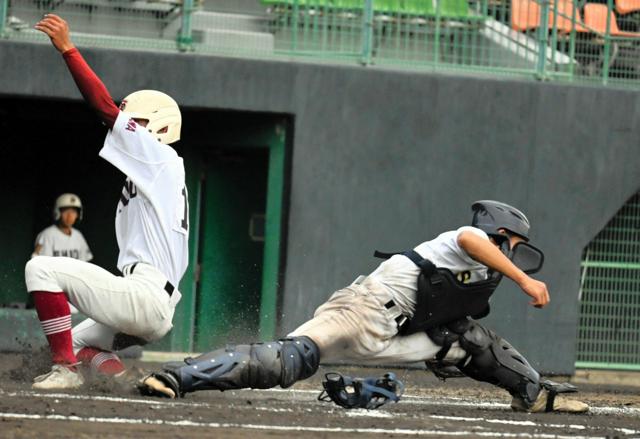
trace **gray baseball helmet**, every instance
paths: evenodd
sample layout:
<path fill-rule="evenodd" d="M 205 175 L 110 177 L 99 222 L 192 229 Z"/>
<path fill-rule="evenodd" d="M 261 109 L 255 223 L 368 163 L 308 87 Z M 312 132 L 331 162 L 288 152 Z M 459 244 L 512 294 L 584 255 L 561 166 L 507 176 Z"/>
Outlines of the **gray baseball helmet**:
<path fill-rule="evenodd" d="M 529 235 L 530 223 L 525 214 L 516 208 L 505 203 L 492 200 L 481 200 L 473 203 L 472 206 L 473 213 L 472 226 L 480 229 L 491 236 L 499 236 L 499 229 L 504 229 L 509 232 L 519 236 L 529 242 Z"/>

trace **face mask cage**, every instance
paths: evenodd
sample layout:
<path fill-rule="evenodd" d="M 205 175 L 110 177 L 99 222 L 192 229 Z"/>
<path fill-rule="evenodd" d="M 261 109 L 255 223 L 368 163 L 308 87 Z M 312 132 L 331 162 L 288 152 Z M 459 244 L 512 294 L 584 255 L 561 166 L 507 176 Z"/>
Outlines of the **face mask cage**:
<path fill-rule="evenodd" d="M 508 234 L 492 234 L 490 236 L 498 246 L 502 253 L 506 255 L 507 256 L 509 256 L 510 252 L 510 235 Z"/>
<path fill-rule="evenodd" d="M 353 378 L 334 372 L 330 372 L 325 375 L 325 379 L 322 384 L 324 389 L 317 398 L 324 402 L 332 401 L 343 408 L 356 408 L 375 409 L 385 404 L 390 401 L 397 402 L 404 391 L 404 384 L 392 373 L 388 373 L 379 378 Z"/>

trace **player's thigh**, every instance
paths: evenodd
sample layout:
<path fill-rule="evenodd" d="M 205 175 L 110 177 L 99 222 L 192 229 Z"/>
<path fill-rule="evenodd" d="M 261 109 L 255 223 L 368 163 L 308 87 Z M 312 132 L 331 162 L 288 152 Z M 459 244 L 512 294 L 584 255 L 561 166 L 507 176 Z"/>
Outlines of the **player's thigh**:
<path fill-rule="evenodd" d="M 334 360 L 367 358 L 386 348 L 390 340 L 397 332 L 396 322 L 389 316 L 386 309 L 368 294 L 353 294 L 349 297 L 343 296 L 338 301 L 332 300 L 321 306 L 317 311 L 314 318 L 303 324 L 289 335 L 293 336 L 308 336 L 319 346 L 323 362 Z"/>
<path fill-rule="evenodd" d="M 369 364 L 374 364 L 387 362 L 396 363 L 409 363 L 434 360 L 436 355 L 442 348 L 431 340 L 424 332 L 419 332 L 405 336 L 396 336 L 389 340 L 388 345 L 385 349 L 374 354 L 363 362 Z M 443 360 L 446 362 L 454 363 L 460 360 L 466 356 L 466 353 L 456 341 L 451 347 Z"/>
<path fill-rule="evenodd" d="M 90 319 L 86 319 L 72 329 L 72 334 L 74 353 L 85 347 L 92 347 L 107 351 L 111 351 L 113 348 L 113 343 L 117 330 L 111 328 L 107 326 Z"/>
<path fill-rule="evenodd" d="M 116 276 L 98 266 L 87 262 L 65 257 L 38 257 L 31 260 L 27 265 L 26 274 L 29 291 L 36 291 L 65 292 L 70 302 L 82 312 L 93 317 L 91 313 L 99 312 L 102 308 L 127 306 L 127 296 L 131 291 L 132 286 L 124 277 Z"/>

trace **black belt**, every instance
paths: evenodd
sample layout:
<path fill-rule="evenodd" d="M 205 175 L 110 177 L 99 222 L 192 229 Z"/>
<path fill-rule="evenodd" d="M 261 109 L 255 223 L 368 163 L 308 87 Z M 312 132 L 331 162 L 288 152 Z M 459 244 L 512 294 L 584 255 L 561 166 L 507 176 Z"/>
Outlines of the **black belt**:
<path fill-rule="evenodd" d="M 398 329 L 400 330 L 407 323 L 408 323 L 409 319 L 408 317 L 402 314 L 393 319 L 396 321 Z M 390 309 L 395 306 L 396 306 L 395 301 L 391 300 L 384 305 L 386 309 Z"/>
<path fill-rule="evenodd" d="M 173 292 L 174 292 L 175 288 L 169 281 L 167 281 L 164 287 L 165 292 L 170 296 L 172 296 Z M 138 263 L 134 263 L 129 270 L 129 275 L 133 273 Z"/>

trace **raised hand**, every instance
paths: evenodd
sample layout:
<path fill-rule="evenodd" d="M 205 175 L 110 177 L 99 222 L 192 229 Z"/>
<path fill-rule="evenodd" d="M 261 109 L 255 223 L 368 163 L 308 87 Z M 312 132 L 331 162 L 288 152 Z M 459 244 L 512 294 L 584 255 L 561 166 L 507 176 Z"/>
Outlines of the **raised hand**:
<path fill-rule="evenodd" d="M 35 29 L 47 34 L 55 48 L 61 53 L 63 53 L 75 47 L 70 40 L 69 31 L 69 27 L 66 21 L 54 14 L 46 14 L 43 19 L 38 22 L 35 26 Z"/>
<path fill-rule="evenodd" d="M 542 282 L 529 277 L 527 277 L 520 285 L 521 289 L 528 295 L 534 299 L 529 303 L 532 305 L 539 308 L 543 307 L 549 303 L 550 299 L 546 284 Z"/>

